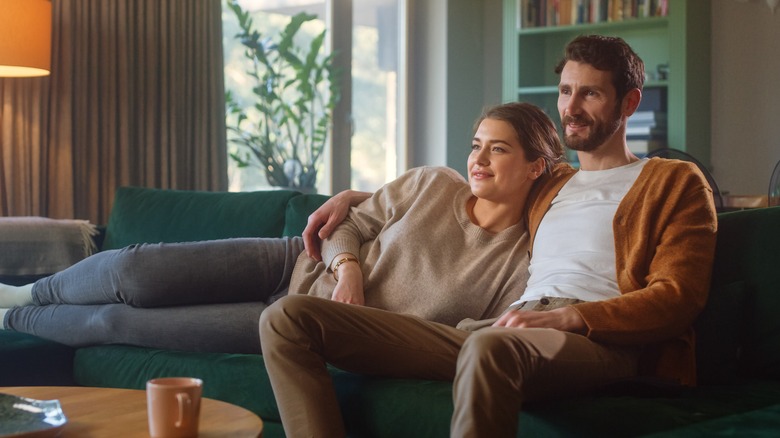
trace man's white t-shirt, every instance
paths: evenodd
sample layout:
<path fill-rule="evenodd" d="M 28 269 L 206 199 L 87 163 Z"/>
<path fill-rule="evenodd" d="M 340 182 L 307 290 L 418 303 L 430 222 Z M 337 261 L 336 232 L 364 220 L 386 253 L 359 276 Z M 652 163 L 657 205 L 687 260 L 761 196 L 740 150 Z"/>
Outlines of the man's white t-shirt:
<path fill-rule="evenodd" d="M 637 162 L 611 169 L 595 171 L 579 171 L 561 188 L 541 222 L 534 240 L 533 253 L 530 263 L 528 286 L 520 301 L 538 300 L 544 297 L 572 298 L 587 301 L 598 301 L 621 295 L 617 283 L 614 237 L 612 224 L 618 205 L 634 183 L 648 159 L 642 159 Z"/>

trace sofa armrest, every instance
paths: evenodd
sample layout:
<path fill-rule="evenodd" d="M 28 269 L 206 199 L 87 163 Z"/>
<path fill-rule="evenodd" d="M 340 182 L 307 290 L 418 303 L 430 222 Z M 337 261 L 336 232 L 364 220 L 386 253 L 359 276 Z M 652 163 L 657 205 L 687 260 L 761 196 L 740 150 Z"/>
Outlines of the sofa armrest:
<path fill-rule="evenodd" d="M 17 283 L 36 279 L 62 270 L 92 254 L 97 249 L 93 238 L 98 232 L 96 227 L 85 220 L 58 220 L 40 217 L 0 217 L 0 244 L 4 250 L 0 252 L 0 275 L 9 283 Z"/>

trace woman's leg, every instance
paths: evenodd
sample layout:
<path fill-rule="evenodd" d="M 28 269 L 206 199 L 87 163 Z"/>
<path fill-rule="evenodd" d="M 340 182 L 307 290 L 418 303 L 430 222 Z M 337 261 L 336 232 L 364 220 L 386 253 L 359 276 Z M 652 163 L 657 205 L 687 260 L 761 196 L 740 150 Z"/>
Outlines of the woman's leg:
<path fill-rule="evenodd" d="M 385 377 L 449 380 L 454 377 L 458 351 L 469 333 L 455 328 L 407 315 L 403 315 L 372 308 L 341 303 L 304 295 L 289 295 L 266 309 L 260 317 L 260 335 L 264 358 L 286 433 L 292 437 L 304 436 L 343 437 L 345 432 L 336 396 L 326 363 L 351 372 Z"/>
<path fill-rule="evenodd" d="M 7 329 L 31 334 L 76 347 L 107 344 L 123 344 L 155 348 L 202 352 L 237 353 L 256 353 L 261 350 L 257 328 L 259 317 L 266 305 L 260 302 L 233 303 L 153 308 L 136 308 L 122 304 L 82 305 L 54 305 L 18 307 L 9 309 L 5 322 Z"/>
<path fill-rule="evenodd" d="M 19 286 L 8 285 L 0 283 L 0 309 L 18 306 L 23 306 L 32 304 L 32 289 L 33 283 Z"/>
<path fill-rule="evenodd" d="M 97 253 L 63 271 L 37 281 L 31 291 L 35 305 L 60 304 L 76 304 L 80 305 L 122 303 L 137 307 L 152 307 L 247 301 L 266 301 L 273 295 L 286 291 L 297 258 L 303 249 L 302 238 L 243 238 L 182 243 L 140 244 L 121 249 Z"/>

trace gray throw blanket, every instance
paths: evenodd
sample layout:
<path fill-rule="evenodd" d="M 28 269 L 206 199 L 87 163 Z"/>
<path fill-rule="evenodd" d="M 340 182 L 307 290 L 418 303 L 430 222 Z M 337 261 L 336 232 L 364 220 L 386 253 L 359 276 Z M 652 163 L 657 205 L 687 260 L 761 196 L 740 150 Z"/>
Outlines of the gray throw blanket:
<path fill-rule="evenodd" d="M 85 220 L 60 220 L 38 217 L 2 217 L 0 221 L 0 275 L 25 275 L 48 274 L 60 271 L 92 254 L 96 249 L 92 236 L 98 233 L 96 227 Z"/>

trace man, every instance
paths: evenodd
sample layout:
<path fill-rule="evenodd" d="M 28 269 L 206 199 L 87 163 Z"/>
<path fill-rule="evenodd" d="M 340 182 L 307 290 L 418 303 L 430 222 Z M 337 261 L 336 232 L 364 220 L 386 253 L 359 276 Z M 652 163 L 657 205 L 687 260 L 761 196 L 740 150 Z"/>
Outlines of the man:
<path fill-rule="evenodd" d="M 586 35 L 570 42 L 556 71 L 560 76 L 558 107 L 566 144 L 578 152 L 580 171 L 562 167 L 540 189 L 528 217 L 532 252 L 528 285 L 521 301 L 512 305 L 496 322 L 472 332 L 405 316 L 337 303 L 314 302 L 308 297 L 288 297 L 266 311 L 260 320 L 265 360 L 288 435 L 344 436 L 334 392 L 323 363 L 327 362 L 345 370 L 380 376 L 453 380 L 455 410 L 451 425 L 451 436 L 515 436 L 518 413 L 524 401 L 570 395 L 619 380 L 648 375 L 689 385 L 695 384 L 692 322 L 706 302 L 715 244 L 716 218 L 711 189 L 693 164 L 670 160 L 640 160 L 627 149 L 625 123 L 640 104 L 644 74 L 643 62 L 622 39 Z M 305 237 L 311 254 L 317 255 L 315 232 L 321 224 L 320 237 L 324 237 L 347 212 L 338 209 L 366 195 L 346 193 L 312 216 Z"/>

